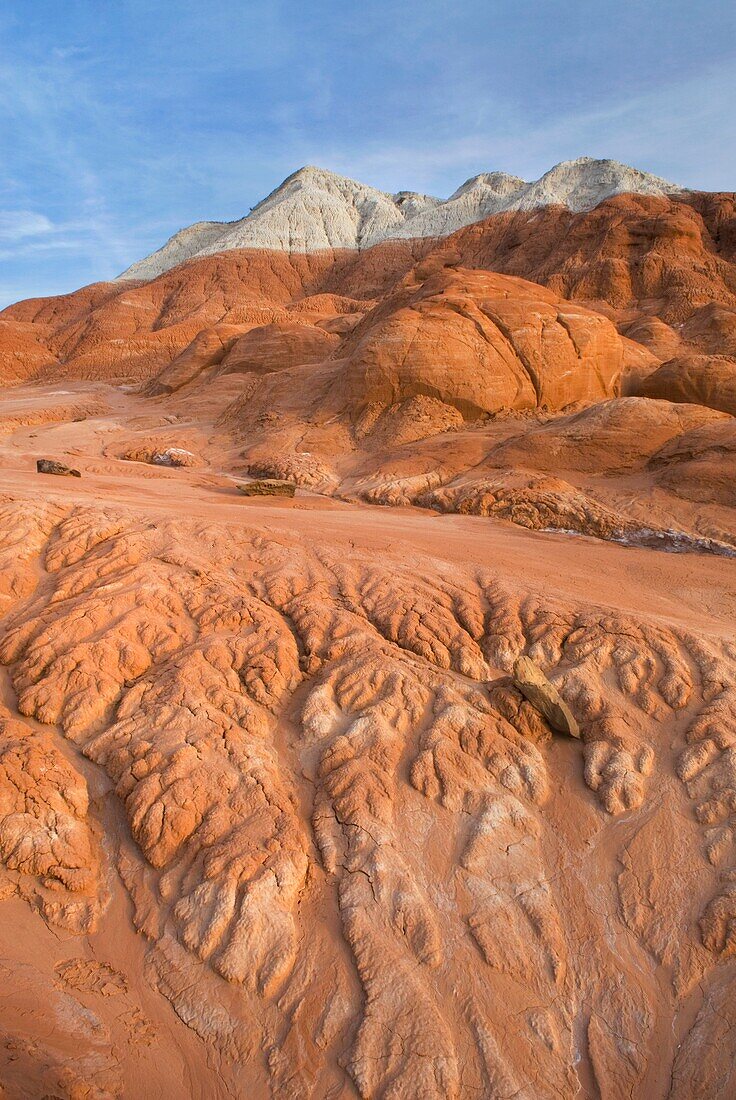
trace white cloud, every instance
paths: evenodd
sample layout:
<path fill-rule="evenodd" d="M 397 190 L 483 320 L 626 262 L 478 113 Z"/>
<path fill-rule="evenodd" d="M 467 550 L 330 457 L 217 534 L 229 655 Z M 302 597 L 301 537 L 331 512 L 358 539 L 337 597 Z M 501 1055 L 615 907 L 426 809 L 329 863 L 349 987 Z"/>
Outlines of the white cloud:
<path fill-rule="evenodd" d="M 736 173 L 736 146 L 724 137 L 724 120 L 736 111 L 736 65 L 720 64 L 692 77 L 585 110 L 555 112 L 553 106 L 544 120 L 530 121 L 520 105 L 502 104 L 492 117 L 471 128 L 462 125 L 462 102 L 447 105 L 448 114 L 457 116 L 454 126 L 430 138 L 424 133 L 415 141 L 364 141 L 349 145 L 308 146 L 300 151 L 302 158 L 392 191 L 400 188 L 425 189 L 441 195 L 455 188 L 465 177 L 481 171 L 501 169 L 533 180 L 560 161 L 584 155 L 613 158 L 672 180 L 683 186 L 707 190 L 731 190 Z"/>
<path fill-rule="evenodd" d="M 0 211 L 0 245 L 17 245 L 19 257 L 28 252 L 67 250 L 85 257 L 98 257 L 102 276 L 121 270 L 130 262 L 127 244 L 107 203 L 115 198 L 96 171 L 94 154 L 99 136 L 110 127 L 110 119 L 78 61 L 87 51 L 75 48 L 52 50 L 52 56 L 35 61 L 21 60 L 0 51 L 0 172 L 0 193 L 14 194 L 14 187 L 7 168 L 18 156 L 13 175 L 24 175 L 41 196 L 52 195 L 44 186 L 44 179 L 53 180 L 53 199 L 70 217 L 59 216 L 55 221 L 31 211 Z"/>
<path fill-rule="evenodd" d="M 111 277 L 162 243 L 180 226 L 205 218 L 237 218 L 301 164 L 315 163 L 390 191 L 409 188 L 445 196 L 475 172 L 499 168 L 533 180 L 558 161 L 582 155 L 610 156 L 690 187 L 732 189 L 736 178 L 736 144 L 732 139 L 736 94 L 736 65 L 722 61 L 724 35 L 702 58 L 681 69 L 673 62 L 628 83 L 604 78 L 618 71 L 620 56 L 614 49 L 591 66 L 579 52 L 587 32 L 566 43 L 566 28 L 578 24 L 569 2 L 550 6 L 548 49 L 559 62 L 538 75 L 515 64 L 538 39 L 526 38 L 530 9 L 546 7 L 538 0 L 521 12 L 508 0 L 494 6 L 483 0 L 468 0 L 442 35 L 447 9 L 441 0 L 424 0 L 407 22 L 384 2 L 364 6 L 361 20 L 319 15 L 320 5 L 305 5 L 305 19 L 291 18 L 282 0 L 249 0 L 241 19 L 233 21 L 232 0 L 213 0 L 207 9 L 187 2 L 183 16 L 167 29 L 167 48 L 162 54 L 151 31 L 151 0 L 125 0 L 127 31 L 122 44 L 110 32 L 92 33 L 87 47 L 78 26 L 60 37 L 26 34 L 19 19 L 10 20 L 17 35 L 0 34 L 0 256 L 4 280 L 17 271 L 16 297 L 64 282 L 67 290 L 88 279 Z M 498 42 L 510 39 L 510 61 L 495 68 L 485 13 L 499 9 Z M 663 51 L 654 19 L 651 49 Z M 461 31 L 471 25 L 477 51 Z"/>
<path fill-rule="evenodd" d="M 10 243 L 49 234 L 54 230 L 53 224 L 45 215 L 27 210 L 0 210 L 0 241 Z"/>

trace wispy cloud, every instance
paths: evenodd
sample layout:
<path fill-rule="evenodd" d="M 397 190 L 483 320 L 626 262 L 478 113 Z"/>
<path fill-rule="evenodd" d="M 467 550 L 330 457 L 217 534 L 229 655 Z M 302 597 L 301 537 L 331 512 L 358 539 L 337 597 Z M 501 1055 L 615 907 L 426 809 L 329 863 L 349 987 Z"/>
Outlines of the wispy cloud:
<path fill-rule="evenodd" d="M 689 188 L 709 190 L 733 190 L 736 186 L 736 143 L 722 140 L 725 115 L 736 110 L 736 64 L 721 64 L 693 77 L 642 93 L 629 95 L 605 105 L 559 113 L 540 122 L 528 118 L 521 107 L 510 102 L 487 124 L 463 129 L 460 125 L 444 130 L 435 142 L 422 139 L 397 142 L 355 141 L 348 144 L 325 143 L 322 148 L 303 148 L 303 156 L 392 191 L 406 186 L 447 195 L 468 175 L 498 168 L 533 180 L 561 160 L 586 155 L 615 158 L 655 173 Z"/>
<path fill-rule="evenodd" d="M 17 242 L 51 233 L 54 228 L 52 223 L 45 215 L 27 210 L 0 210 L 0 242 Z"/>
<path fill-rule="evenodd" d="M 0 215 L 0 240 L 21 242 L 18 255 L 41 252 L 92 248 L 107 273 L 125 260 L 126 248 L 111 211 L 104 186 L 84 145 L 94 147 L 94 132 L 100 133 L 108 123 L 84 72 L 85 49 L 73 47 L 66 49 L 55 48 L 49 56 L 37 62 L 0 57 L 0 112 L 4 118 L 0 136 L 0 152 L 12 144 L 20 153 L 2 159 L 6 167 L 0 171 L 0 194 L 15 196 L 18 190 L 17 177 L 26 175 L 26 190 L 54 206 L 65 216 L 56 221 L 47 215 L 26 210 L 9 210 Z M 27 238 L 46 238 L 30 243 Z"/>
<path fill-rule="evenodd" d="M 692 0 L 618 0 L 613 21 L 610 0 L 589 0 L 583 19 L 576 1 L 459 0 L 449 18 L 446 0 L 426 0 L 408 10 L 392 0 L 373 0 L 358 10 L 337 0 L 248 0 L 176 1 L 125 0 L 100 6 L 98 0 L 36 0 L 29 6 L 0 5 L 0 299 L 67 288 L 116 274 L 186 224 L 197 220 L 238 218 L 300 164 L 316 163 L 391 191 L 410 188 L 446 196 L 469 174 L 497 168 L 534 179 L 556 162 L 581 155 L 612 156 L 688 186 L 724 190 L 736 186 L 736 9 L 731 0 L 710 0 L 693 19 Z"/>

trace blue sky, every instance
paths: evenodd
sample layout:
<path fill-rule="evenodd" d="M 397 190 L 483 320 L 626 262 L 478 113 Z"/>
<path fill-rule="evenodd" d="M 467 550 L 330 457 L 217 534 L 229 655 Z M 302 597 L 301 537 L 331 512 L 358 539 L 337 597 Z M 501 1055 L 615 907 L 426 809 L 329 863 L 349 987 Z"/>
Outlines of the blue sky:
<path fill-rule="evenodd" d="M 732 0 L 638 0 L 571 2 L 564 0 L 433 0 L 349 3 L 344 0 L 63 0 L 6 0 L 0 8 L 0 307 L 22 297 L 63 292 L 115 274 L 193 220 L 238 218 L 293 170 L 306 163 L 318 164 L 388 190 L 415 189 L 446 196 L 471 174 L 496 168 L 534 179 L 554 163 L 581 155 L 611 156 L 693 188 L 736 190 L 736 6 Z"/>

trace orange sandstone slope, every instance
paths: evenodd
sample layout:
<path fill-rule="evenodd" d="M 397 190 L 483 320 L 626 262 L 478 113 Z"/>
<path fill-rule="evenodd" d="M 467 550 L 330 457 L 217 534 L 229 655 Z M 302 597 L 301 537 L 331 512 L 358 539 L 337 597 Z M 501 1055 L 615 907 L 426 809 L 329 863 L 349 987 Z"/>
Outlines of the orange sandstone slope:
<path fill-rule="evenodd" d="M 244 373 L 241 393 L 224 412 L 221 423 L 241 438 L 274 437 L 274 427 L 268 417 L 278 413 L 280 433 L 309 425 L 342 433 L 343 444 L 316 443 L 314 451 L 350 451 L 388 419 L 401 419 L 404 405 L 422 396 L 432 401 L 448 427 L 482 420 L 501 410 L 556 409 L 609 397 L 620 389 L 623 375 L 645 362 L 650 371 L 658 365 L 651 355 L 619 335 L 612 323 L 602 315 L 562 300 L 543 287 L 512 277 L 442 265 L 433 256 L 417 264 L 386 299 L 354 324 L 342 338 L 314 326 L 266 326 L 250 330 L 214 363 L 208 358 L 201 361 L 200 387 L 206 388 L 214 379 Z M 154 380 L 147 392 L 171 392 L 186 365 L 189 380 L 193 375 L 188 350 Z"/>
<path fill-rule="evenodd" d="M 156 1096 L 222 1100 L 468 1100 L 473 1097 L 729 1100 L 736 1094 L 736 550 L 735 291 L 733 196 L 621 196 L 578 215 L 560 207 L 498 214 L 442 240 L 395 240 L 361 251 L 231 251 L 188 261 L 151 280 L 99 284 L 60 298 L 18 303 L 0 321 L 0 683 L 0 1098 L 92 1100 Z M 560 737 L 514 684 L 512 669 L 522 654 L 538 664 L 576 716 L 581 740 Z M 292 500 L 245 499 L 237 479 L 282 476 L 299 487 Z M 36 475 L 36 459 L 51 456 L 80 470 L 79 479 Z"/>
<path fill-rule="evenodd" d="M 55 376 L 130 380 L 150 377 L 179 354 L 201 330 L 220 323 L 249 327 L 291 318 L 326 322 L 349 313 L 362 314 L 385 296 L 417 261 L 431 253 L 466 267 L 514 275 L 545 285 L 559 295 L 585 303 L 613 318 L 625 334 L 647 346 L 661 362 L 694 351 L 721 357 L 733 345 L 736 307 L 736 221 L 733 196 L 687 193 L 677 198 L 621 194 L 584 213 L 573 213 L 562 206 L 497 214 L 440 240 L 390 240 L 363 251 L 329 250 L 307 253 L 266 250 L 237 250 L 191 260 L 144 284 L 127 281 L 98 285 L 58 298 L 25 301 L 2 311 L 0 320 L 47 349 Z M 5 333 L 0 368 L 5 379 L 12 382 L 23 376 Z M 37 377 L 41 362 L 29 354 L 25 377 Z"/>

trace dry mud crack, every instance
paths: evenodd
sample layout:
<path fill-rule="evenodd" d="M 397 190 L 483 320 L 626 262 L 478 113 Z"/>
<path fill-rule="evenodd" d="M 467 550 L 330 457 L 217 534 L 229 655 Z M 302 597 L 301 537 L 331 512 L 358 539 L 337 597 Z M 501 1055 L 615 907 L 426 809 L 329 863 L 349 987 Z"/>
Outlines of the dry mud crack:
<path fill-rule="evenodd" d="M 153 1094 L 169 1095 L 184 1064 L 189 1096 L 370 1097 L 729 1096 L 736 1035 L 732 990 L 736 933 L 736 769 L 736 651 L 728 624 L 708 614 L 692 628 L 651 606 L 638 616 L 603 602 L 584 584 L 511 568 L 512 555 L 469 540 L 465 554 L 442 553 L 429 516 L 414 520 L 413 548 L 386 537 L 383 560 L 334 513 L 312 513 L 312 536 L 299 532 L 296 511 L 249 512 L 239 523 L 78 503 L 5 499 L 0 516 L 3 611 L 0 657 L 7 675 L 0 726 L 0 846 L 7 974 L 0 1031 L 2 1078 L 7 1095 L 127 1096 L 146 1079 Z M 561 742 L 508 676 L 519 655 L 527 655 L 547 674 L 580 721 L 583 743 Z M 661 555 L 660 582 L 688 565 Z M 602 547 L 615 570 L 632 550 Z M 43 1023 L 50 1011 L 65 1022 L 51 1033 Z"/>

